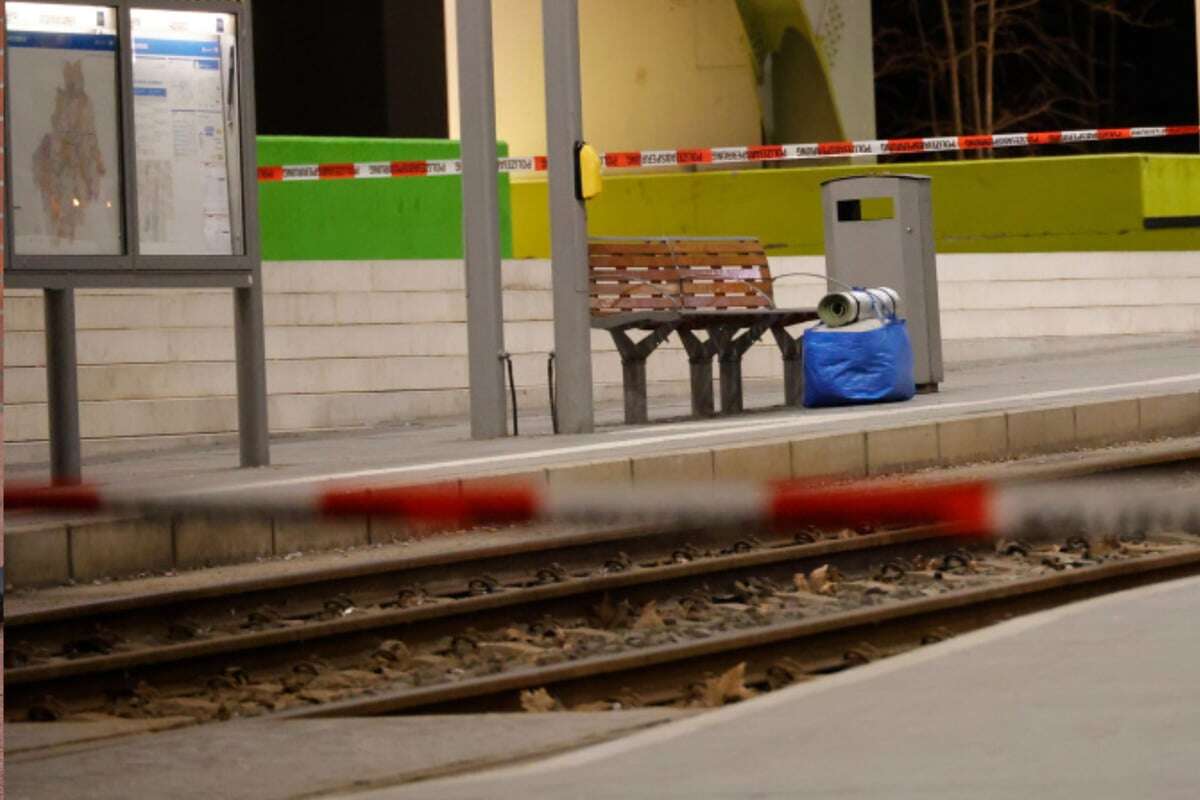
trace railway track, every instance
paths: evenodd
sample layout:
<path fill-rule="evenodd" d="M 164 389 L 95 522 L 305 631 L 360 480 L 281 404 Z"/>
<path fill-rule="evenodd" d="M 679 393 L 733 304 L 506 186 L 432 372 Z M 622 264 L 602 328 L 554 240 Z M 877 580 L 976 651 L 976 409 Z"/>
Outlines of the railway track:
<path fill-rule="evenodd" d="M 946 536 L 934 527 L 839 537 L 847 534 L 802 531 L 784 541 L 735 538 L 720 549 L 697 545 L 705 538 L 676 533 L 611 543 L 598 550 L 592 545 L 540 553 L 535 565 L 508 565 L 508 557 L 447 565 L 445 573 L 425 573 L 431 580 L 419 581 L 398 565 L 398 571 L 288 588 L 252 588 L 230 597 L 178 601 L 171 606 L 147 607 L 36 622 L 18 617 L 10 626 L 6 673 L 7 707 L 17 709 L 48 693 L 74 707 L 93 705 L 96 690 L 118 694 L 143 681 L 187 688 L 198 675 L 220 675 L 232 664 L 277 672 L 300 660 L 346 661 L 346 654 L 372 653 L 383 639 L 431 644 L 471 627 L 480 628 L 563 613 L 600 602 L 605 594 L 620 593 L 631 598 L 666 591 L 686 593 L 712 581 L 734 581 L 831 565 L 841 569 L 856 568 L 868 559 L 905 557 Z"/>
<path fill-rule="evenodd" d="M 801 680 L 1025 611 L 1129 585 L 1200 571 L 1200 539 L 1184 536 L 1133 542 L 1042 544 L 949 541 L 937 527 L 887 531 L 770 531 L 754 537 L 734 531 L 585 530 L 559 539 L 551 549 L 522 545 L 477 549 L 471 556 L 416 563 L 405 560 L 193 591 L 104 602 L 8 617 L 6 688 L 9 719 L 56 719 L 88 714 L 135 716 L 184 715 L 207 719 L 260 715 L 319 716 L 521 706 L 521 690 L 551 698 L 555 706 L 582 707 L 692 701 L 707 673 L 723 674 L 745 661 L 745 691 Z"/>

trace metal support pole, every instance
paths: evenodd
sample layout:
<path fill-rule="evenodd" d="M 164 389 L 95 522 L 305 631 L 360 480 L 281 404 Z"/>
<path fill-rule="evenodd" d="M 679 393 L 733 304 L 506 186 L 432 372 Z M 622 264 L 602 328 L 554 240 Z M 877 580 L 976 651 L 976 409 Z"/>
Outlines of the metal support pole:
<path fill-rule="evenodd" d="M 242 467 L 268 466 L 270 462 L 267 408 L 265 350 L 262 289 L 260 276 L 256 274 L 251 287 L 234 288 L 234 315 L 239 428 L 240 462 Z"/>
<path fill-rule="evenodd" d="M 50 451 L 52 480 L 56 483 L 79 483 L 82 477 L 77 365 L 74 289 L 45 289 L 44 299 Z"/>
<path fill-rule="evenodd" d="M 507 434 L 504 370 L 501 355 L 504 351 L 500 244 L 497 192 L 498 173 L 494 91 L 491 0 L 457 0 L 457 30 L 461 142 L 464 261 L 466 287 L 471 421 L 471 436 L 476 439 L 497 438 Z"/>
<path fill-rule="evenodd" d="M 555 352 L 558 368 L 558 414 L 560 431 L 564 433 L 588 433 L 594 429 L 594 416 L 587 272 L 587 221 L 584 201 L 577 199 L 575 188 L 575 146 L 583 138 L 580 80 L 578 6 L 577 0 L 543 0 L 544 63 L 549 171 Z"/>

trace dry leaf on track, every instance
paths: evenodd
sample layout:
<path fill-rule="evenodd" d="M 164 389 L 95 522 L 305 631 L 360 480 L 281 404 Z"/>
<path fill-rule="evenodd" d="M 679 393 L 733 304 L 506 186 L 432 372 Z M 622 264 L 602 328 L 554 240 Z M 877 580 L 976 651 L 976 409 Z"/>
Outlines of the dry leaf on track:
<path fill-rule="evenodd" d="M 665 623 L 661 615 L 657 609 L 656 601 L 652 600 L 644 605 L 638 617 L 633 626 L 636 629 L 648 629 L 662 627 Z"/>
<path fill-rule="evenodd" d="M 700 700 L 704 707 L 715 708 L 730 702 L 735 702 L 753 697 L 755 693 L 744 685 L 746 663 L 742 662 L 718 676 L 706 680 Z"/>
<path fill-rule="evenodd" d="M 543 713 L 557 710 L 561 707 L 558 701 L 550 695 L 544 687 L 533 690 L 523 690 L 520 694 L 520 702 L 524 711 L 531 713 Z"/>
<path fill-rule="evenodd" d="M 836 593 L 836 580 L 840 577 L 836 570 L 827 564 L 813 570 L 808 577 L 809 590 L 817 594 L 831 595 Z"/>

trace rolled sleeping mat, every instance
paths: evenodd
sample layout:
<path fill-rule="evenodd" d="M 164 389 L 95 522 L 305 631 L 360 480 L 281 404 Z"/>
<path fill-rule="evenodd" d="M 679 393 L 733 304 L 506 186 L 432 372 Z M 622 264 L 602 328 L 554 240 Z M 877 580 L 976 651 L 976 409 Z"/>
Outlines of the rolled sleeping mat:
<path fill-rule="evenodd" d="M 828 328 L 835 328 L 851 324 L 863 319 L 877 318 L 883 316 L 900 316 L 900 295 L 895 290 L 888 287 L 868 288 L 827 294 L 820 301 L 817 308 L 818 317 Z"/>

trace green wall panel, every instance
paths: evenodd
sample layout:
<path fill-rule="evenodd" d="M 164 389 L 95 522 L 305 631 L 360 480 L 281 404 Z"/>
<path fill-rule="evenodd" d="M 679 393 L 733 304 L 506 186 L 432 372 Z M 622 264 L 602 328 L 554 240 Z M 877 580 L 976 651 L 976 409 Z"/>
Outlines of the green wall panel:
<path fill-rule="evenodd" d="M 450 176 L 385 179 L 276 182 L 260 183 L 260 217 L 264 260 L 336 260 L 453 259 L 462 257 L 461 222 L 461 179 Z M 458 158 L 460 150 L 456 141 L 293 137 L 258 137 L 258 165 L 275 165 Z M 512 223 L 508 175 L 500 175 L 499 187 L 501 246 L 505 256 L 511 256 Z M 507 156 L 507 145 L 498 145 L 498 154 Z"/>

